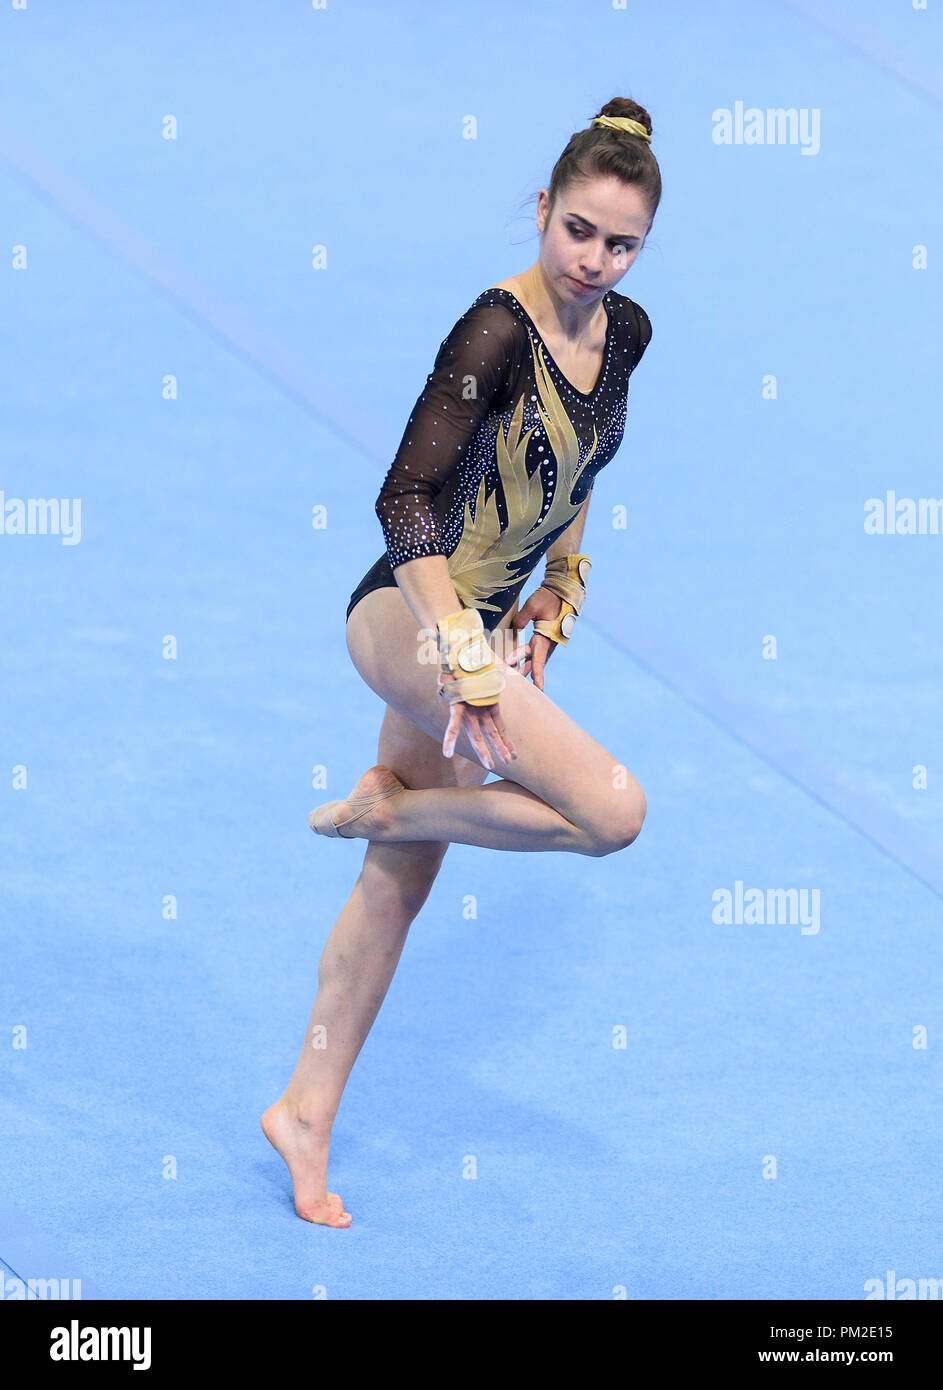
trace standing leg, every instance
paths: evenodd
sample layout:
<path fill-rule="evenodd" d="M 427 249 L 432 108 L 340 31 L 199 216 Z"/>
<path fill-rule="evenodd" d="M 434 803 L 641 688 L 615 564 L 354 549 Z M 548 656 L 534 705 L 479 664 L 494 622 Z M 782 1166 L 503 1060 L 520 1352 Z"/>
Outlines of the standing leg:
<path fill-rule="evenodd" d="M 284 1093 L 262 1116 L 262 1129 L 290 1168 L 297 1214 L 310 1222 L 347 1227 L 351 1219 L 338 1195 L 327 1191 L 326 1175 L 330 1134 L 346 1080 L 384 999 L 401 954 L 410 925 L 427 898 L 448 847 L 448 841 L 369 843 L 358 879 L 329 936 L 319 964 L 318 990 L 296 1066 Z M 393 770 L 411 789 L 480 784 L 488 776 L 487 769 L 461 756 L 443 757 L 440 745 L 388 705 L 379 737 L 378 761 Z"/>

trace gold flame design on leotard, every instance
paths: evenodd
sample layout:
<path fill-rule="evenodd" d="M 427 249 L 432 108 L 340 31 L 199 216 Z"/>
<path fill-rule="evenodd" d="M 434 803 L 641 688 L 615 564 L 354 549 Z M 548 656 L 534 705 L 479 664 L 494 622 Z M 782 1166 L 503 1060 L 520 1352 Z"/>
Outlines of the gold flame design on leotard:
<path fill-rule="evenodd" d="M 516 402 L 506 435 L 499 420 L 495 444 L 496 460 L 509 522 L 502 532 L 496 504 L 496 491 L 485 501 L 485 477 L 480 480 L 472 515 L 471 501 L 466 502 L 461 540 L 447 563 L 457 595 L 464 606 L 500 613 L 500 606 L 487 599 L 503 588 L 511 587 L 520 576 L 518 567 L 549 532 L 570 524 L 582 505 L 569 502 L 574 488 L 596 451 L 598 440 L 594 422 L 592 447 L 581 464 L 577 437 L 545 365 L 542 345 L 529 336 L 538 398 L 537 410 L 556 465 L 552 501 L 542 520 L 538 520 L 545 500 L 540 465 L 529 478 L 526 467 L 527 446 L 537 424 L 522 435 L 524 395 Z"/>

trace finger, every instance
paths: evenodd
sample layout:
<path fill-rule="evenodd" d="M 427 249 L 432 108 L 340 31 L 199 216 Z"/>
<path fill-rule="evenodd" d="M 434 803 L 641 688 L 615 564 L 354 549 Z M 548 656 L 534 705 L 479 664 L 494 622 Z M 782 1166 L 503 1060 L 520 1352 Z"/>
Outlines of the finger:
<path fill-rule="evenodd" d="M 443 754 L 447 757 L 452 757 L 461 724 L 461 705 L 457 702 L 452 705 L 449 722 L 445 734 L 443 742 Z"/>
<path fill-rule="evenodd" d="M 517 752 L 500 716 L 496 714 L 492 719 L 492 727 L 488 732 L 502 761 L 507 762 L 515 760 L 517 756 Z"/>
<path fill-rule="evenodd" d="M 532 673 L 533 682 L 539 689 L 544 690 L 544 668 L 550 653 L 556 644 L 540 633 L 540 644 L 535 643 L 536 650 Z"/>
<path fill-rule="evenodd" d="M 471 715 L 467 723 L 467 731 L 471 742 L 476 751 L 483 766 L 493 771 L 493 759 L 483 736 L 481 728 L 476 717 Z"/>
<path fill-rule="evenodd" d="M 505 763 L 514 760 L 517 754 L 508 735 L 500 713 L 499 707 L 495 705 L 489 709 L 487 714 L 480 719 L 480 730 L 489 743 L 489 758 L 493 752 Z"/>

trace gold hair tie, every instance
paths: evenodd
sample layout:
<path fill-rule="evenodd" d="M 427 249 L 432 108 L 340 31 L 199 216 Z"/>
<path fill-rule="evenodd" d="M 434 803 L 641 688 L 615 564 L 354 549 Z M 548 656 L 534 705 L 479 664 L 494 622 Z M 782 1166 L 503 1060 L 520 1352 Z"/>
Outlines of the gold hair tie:
<path fill-rule="evenodd" d="M 591 122 L 591 127 L 605 127 L 627 131 L 640 137 L 650 143 L 651 135 L 640 122 L 630 118 L 622 117 L 598 116 Z"/>

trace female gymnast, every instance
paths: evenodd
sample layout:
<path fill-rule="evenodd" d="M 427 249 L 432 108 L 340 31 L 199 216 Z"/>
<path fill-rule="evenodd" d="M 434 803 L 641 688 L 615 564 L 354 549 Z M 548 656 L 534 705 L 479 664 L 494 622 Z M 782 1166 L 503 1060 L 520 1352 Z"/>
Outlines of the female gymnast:
<path fill-rule="evenodd" d="M 348 652 L 360 676 L 386 703 L 376 762 L 346 796 L 313 810 L 309 823 L 319 835 L 369 840 L 359 877 L 326 942 L 319 966 L 317 994 L 297 1064 L 283 1095 L 261 1117 L 262 1130 L 289 1167 L 297 1215 L 311 1222 L 345 1228 L 352 1218 L 326 1181 L 330 1134 L 344 1085 L 386 994 L 412 922 L 426 900 L 450 842 L 513 851 L 565 851 L 598 857 L 627 847 L 639 833 L 646 810 L 642 789 L 623 764 L 543 694 L 544 666 L 557 645 L 565 647 L 583 604 L 591 560 L 580 549 L 592 482 L 623 439 L 629 378 L 652 337 L 645 309 L 612 289 L 632 265 L 650 230 L 662 191 L 647 111 L 628 99 L 616 98 L 568 142 L 538 200 L 539 256 L 529 269 L 484 290 L 443 340 L 375 505 L 387 548 L 349 599 L 346 630 Z M 541 557 L 546 561 L 543 582 L 518 610 L 519 593 Z M 531 641 L 515 646 L 518 631 L 533 621 Z M 492 770 L 500 780 L 482 786 Z"/>

